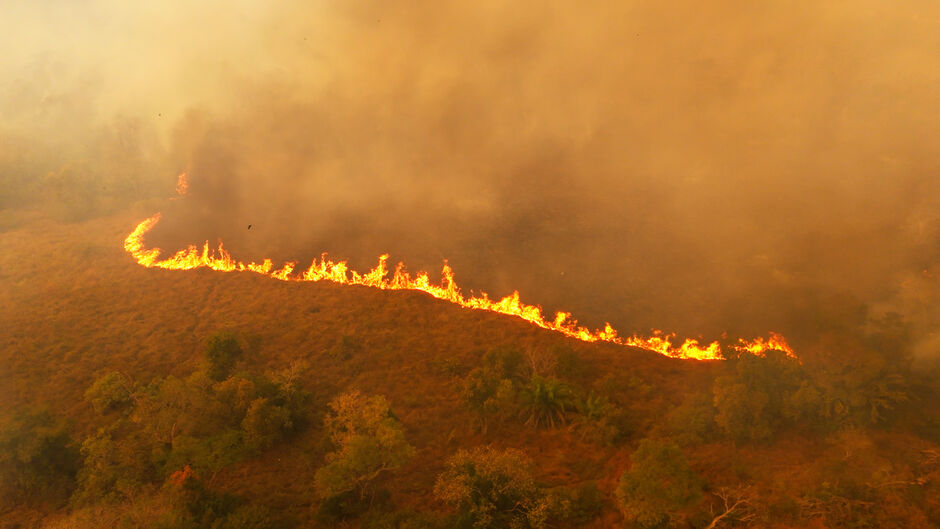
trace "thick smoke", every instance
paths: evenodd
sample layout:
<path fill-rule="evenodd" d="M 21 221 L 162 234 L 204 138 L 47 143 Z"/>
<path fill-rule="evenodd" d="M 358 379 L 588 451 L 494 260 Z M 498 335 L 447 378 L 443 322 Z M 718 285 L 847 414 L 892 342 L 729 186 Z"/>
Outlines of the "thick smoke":
<path fill-rule="evenodd" d="M 170 190 L 176 170 L 189 171 L 192 196 L 171 203 L 151 240 L 165 249 L 219 237 L 242 259 L 300 260 L 303 265 L 324 250 L 362 270 L 384 252 L 416 269 L 436 271 L 447 257 L 463 286 L 500 296 L 518 288 L 526 301 L 571 311 L 593 326 L 609 321 L 626 333 L 660 327 L 710 339 L 725 331 L 746 336 L 779 330 L 799 342 L 886 312 L 901 312 L 913 326 L 921 355 L 938 354 L 940 239 L 940 76 L 940 5 L 931 0 L 900 3 L 864 2 L 623 2 L 616 5 L 538 2 L 226 2 L 202 3 L 49 2 L 5 7 L 3 74 L 4 134 L 10 138 L 41 137 L 44 145 L 79 146 L 93 129 L 103 145 L 132 141 L 137 169 L 164 172 Z M 115 165 L 100 148 L 83 159 Z M 118 125 L 133 122 L 132 136 Z"/>

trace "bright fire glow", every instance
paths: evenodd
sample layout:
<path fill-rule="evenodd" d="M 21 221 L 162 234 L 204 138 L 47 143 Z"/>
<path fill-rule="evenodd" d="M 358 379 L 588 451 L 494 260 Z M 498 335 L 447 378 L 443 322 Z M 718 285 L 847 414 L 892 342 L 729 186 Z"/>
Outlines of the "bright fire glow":
<path fill-rule="evenodd" d="M 713 360 L 724 358 L 718 341 L 702 344 L 693 339 L 685 339 L 682 343 L 674 342 L 675 335 L 656 330 L 648 337 L 637 336 L 620 337 L 608 322 L 603 329 L 591 330 L 578 324 L 567 312 L 558 312 L 553 319 L 545 319 L 540 306 L 523 304 L 517 291 L 499 300 L 493 300 L 484 292 L 479 295 L 464 295 L 455 281 L 453 271 L 446 262 L 443 266 L 441 284 L 432 284 L 427 272 L 419 272 L 413 278 L 400 262 L 390 275 L 387 265 L 388 255 L 380 256 L 376 268 L 364 273 L 349 269 L 345 261 L 333 262 L 324 254 L 303 271 L 295 271 L 296 262 L 289 262 L 276 269 L 270 259 L 245 264 L 232 258 L 220 242 L 217 248 L 211 250 L 207 240 L 201 247 L 191 245 L 168 258 L 160 259 L 162 249 L 145 247 L 144 236 L 160 221 L 160 212 L 141 222 L 125 239 L 124 248 L 141 266 L 177 270 L 204 268 L 225 272 L 253 272 L 283 281 L 327 281 L 348 285 L 360 285 L 386 290 L 416 290 L 466 308 L 488 311 L 518 317 L 539 327 L 587 342 L 605 342 L 650 350 L 669 357 L 686 359 Z M 751 341 L 739 340 L 733 347 L 736 351 L 760 355 L 771 349 L 782 350 L 792 357 L 796 357 L 784 338 L 771 332 L 769 340 L 759 337 Z M 177 189 L 178 195 L 184 195 L 188 187 L 185 171 L 179 175 Z"/>
<path fill-rule="evenodd" d="M 176 191 L 179 196 L 184 196 L 188 190 L 188 186 L 187 173 L 183 172 L 178 175 L 177 182 Z"/>

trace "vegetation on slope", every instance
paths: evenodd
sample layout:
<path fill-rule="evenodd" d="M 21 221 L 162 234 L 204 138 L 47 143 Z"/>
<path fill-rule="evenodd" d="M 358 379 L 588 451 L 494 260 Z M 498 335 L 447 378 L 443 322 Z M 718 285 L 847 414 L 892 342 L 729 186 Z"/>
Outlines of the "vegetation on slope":
<path fill-rule="evenodd" d="M 0 234 L 5 248 L 21 249 L 0 256 L 3 286 L 0 427 L 1 527 L 301 527 L 337 525 L 371 527 L 837 527 L 928 527 L 940 524 L 940 465 L 936 375 L 911 368 L 903 321 L 894 316 L 867 318 L 802 350 L 799 362 L 779 353 L 710 363 L 675 361 L 639 351 L 567 341 L 506 317 L 462 311 L 419 295 L 314 284 L 281 284 L 250 276 L 146 271 L 124 260 L 118 246 L 126 218 L 102 218 L 66 227 L 50 220 Z M 85 269 L 66 268 L 64 256 L 84 255 Z"/>

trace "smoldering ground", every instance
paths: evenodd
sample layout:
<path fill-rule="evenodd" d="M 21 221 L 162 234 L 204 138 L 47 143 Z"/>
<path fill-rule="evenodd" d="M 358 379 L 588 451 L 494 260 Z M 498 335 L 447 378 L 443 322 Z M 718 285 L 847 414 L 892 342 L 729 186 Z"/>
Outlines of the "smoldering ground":
<path fill-rule="evenodd" d="M 159 172 L 167 186 L 123 186 L 120 197 L 171 190 L 177 170 L 190 174 L 191 195 L 163 206 L 164 219 L 148 240 L 165 249 L 218 238 L 240 259 L 300 260 L 302 266 L 324 251 L 363 270 L 385 251 L 415 270 L 435 270 L 448 258 L 462 286 L 501 296 L 518 288 L 526 302 L 569 311 L 593 326 L 607 320 L 626 333 L 659 327 L 709 339 L 723 332 L 749 336 L 775 330 L 803 342 L 887 312 L 900 312 L 912 326 L 922 355 L 937 354 L 940 233 L 940 91 L 939 6 L 927 0 L 898 5 L 879 2 L 626 2 L 616 6 L 567 3 L 306 2 L 189 4 L 96 2 L 7 5 L 3 98 L 5 138 L 26 143 L 44 163 L 24 163 L 22 154 L 4 156 L 4 172 L 27 180 L 80 160 L 90 176 L 101 166 L 111 187 Z"/>

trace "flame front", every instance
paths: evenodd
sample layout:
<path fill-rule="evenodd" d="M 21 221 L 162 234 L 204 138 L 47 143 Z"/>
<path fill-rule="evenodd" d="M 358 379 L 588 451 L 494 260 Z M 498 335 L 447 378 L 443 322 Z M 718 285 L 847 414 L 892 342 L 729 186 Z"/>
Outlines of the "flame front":
<path fill-rule="evenodd" d="M 155 248 L 147 249 L 144 244 L 144 236 L 160 221 L 160 212 L 138 224 L 125 240 L 124 248 L 141 266 L 178 270 L 189 270 L 203 267 L 222 272 L 249 271 L 283 281 L 327 281 L 348 285 L 360 285 L 386 290 L 416 290 L 469 309 L 483 310 L 517 317 L 545 329 L 587 342 L 605 342 L 646 349 L 672 358 L 711 360 L 723 358 L 719 343 L 700 344 L 696 339 L 686 339 L 679 345 L 674 345 L 675 335 L 654 331 L 650 337 L 634 336 L 623 338 L 608 322 L 603 329 L 591 330 L 578 324 L 569 313 L 559 312 L 550 320 L 543 316 L 541 307 L 522 303 L 518 291 L 497 301 L 485 294 L 465 296 L 456 283 L 452 269 L 445 261 L 440 285 L 432 284 L 427 272 L 419 272 L 413 278 L 400 262 L 390 276 L 387 266 L 388 254 L 380 256 L 376 267 L 365 273 L 350 270 L 345 261 L 336 262 L 329 260 L 324 254 L 303 272 L 295 273 L 296 262 L 289 262 L 276 270 L 270 258 L 258 263 L 244 263 L 233 259 L 220 242 L 217 248 L 211 250 L 207 240 L 200 248 L 192 245 L 165 259 L 160 259 L 161 249 Z M 770 339 L 758 338 L 751 341 L 739 340 L 733 349 L 759 355 L 770 349 L 784 350 L 789 356 L 795 356 L 782 336 L 770 332 Z M 181 195 L 185 193 L 186 187 L 185 173 L 181 173 L 177 189 Z"/>

